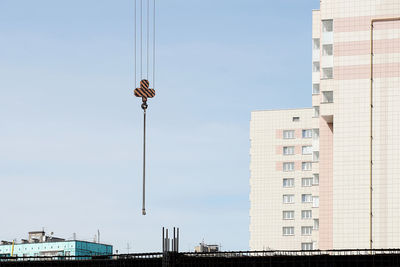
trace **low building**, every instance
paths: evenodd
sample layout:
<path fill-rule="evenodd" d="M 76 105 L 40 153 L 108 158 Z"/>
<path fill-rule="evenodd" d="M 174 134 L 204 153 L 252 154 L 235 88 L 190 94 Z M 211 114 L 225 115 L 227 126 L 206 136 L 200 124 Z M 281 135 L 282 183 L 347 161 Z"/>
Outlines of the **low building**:
<path fill-rule="evenodd" d="M 197 245 L 195 248 L 195 252 L 199 253 L 204 252 L 218 252 L 219 250 L 219 245 L 209 245 L 204 243 L 204 241 L 200 243 L 198 247 Z"/>
<path fill-rule="evenodd" d="M 0 257 L 22 257 L 45 256 L 73 256 L 106 255 L 111 255 L 113 252 L 113 247 L 109 245 L 91 242 L 76 240 L 68 240 L 51 236 L 47 236 L 44 231 L 40 231 L 36 232 L 29 232 L 29 239 L 22 239 L 20 243 L 15 243 L 7 241 L 1 241 L 0 246 Z"/>

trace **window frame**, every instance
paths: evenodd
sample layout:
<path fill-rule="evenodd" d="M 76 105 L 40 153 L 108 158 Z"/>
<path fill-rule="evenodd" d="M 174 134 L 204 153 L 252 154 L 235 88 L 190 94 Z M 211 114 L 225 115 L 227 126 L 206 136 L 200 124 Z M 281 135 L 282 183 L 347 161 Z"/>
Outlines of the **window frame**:
<path fill-rule="evenodd" d="M 283 155 L 294 155 L 295 153 L 295 146 L 283 146 Z M 292 153 L 287 153 L 287 152 L 291 152 Z"/>
<path fill-rule="evenodd" d="M 305 139 L 311 139 L 312 137 L 312 129 L 302 129 L 302 138 Z"/>
<path fill-rule="evenodd" d="M 310 236 L 312 235 L 313 227 L 314 226 L 302 226 L 301 229 L 301 235 L 304 236 Z M 307 229 L 309 231 L 304 231 Z"/>
<path fill-rule="evenodd" d="M 313 112 L 314 110 L 313 118 L 318 118 L 320 115 L 320 106 L 313 106 Z"/>
<path fill-rule="evenodd" d="M 283 178 L 282 183 L 283 188 L 292 188 L 296 185 L 295 184 L 294 178 Z M 292 181 L 292 183 L 288 182 L 290 183 L 285 184 L 285 181 Z"/>
<path fill-rule="evenodd" d="M 332 91 L 322 91 L 322 103 L 326 103 L 324 104 L 330 103 L 334 103 L 334 92 Z"/>
<path fill-rule="evenodd" d="M 322 47 L 322 56 L 333 56 L 333 44 L 323 44 Z M 330 55 L 329 53 L 330 51 Z"/>
<path fill-rule="evenodd" d="M 313 243 L 311 242 L 302 242 L 301 245 L 301 250 L 305 250 L 305 251 L 309 250 L 313 250 Z M 308 247 L 309 246 L 311 247 Z"/>
<path fill-rule="evenodd" d="M 282 219 L 285 220 L 294 220 L 295 218 L 294 219 L 295 215 L 295 211 L 293 210 L 284 210 L 282 213 Z M 285 217 L 285 214 L 292 214 L 291 218 L 289 215 L 289 217 Z"/>
<path fill-rule="evenodd" d="M 313 230 L 319 230 L 319 218 L 315 218 L 317 219 L 313 219 Z"/>
<path fill-rule="evenodd" d="M 313 185 L 319 185 L 319 173 L 314 173 L 313 176 Z"/>
<path fill-rule="evenodd" d="M 291 172 L 295 170 L 295 163 L 293 162 L 283 162 L 282 167 L 283 172 Z M 288 168 L 287 168 L 284 166 L 293 166 Z"/>
<path fill-rule="evenodd" d="M 303 145 L 302 148 L 302 155 L 311 155 L 313 154 L 312 145 Z M 305 151 L 304 152 L 305 148 L 310 149 L 309 153 L 304 153 L 307 152 L 309 151 Z"/>
<path fill-rule="evenodd" d="M 294 227 L 292 226 L 283 226 L 282 229 L 282 235 L 285 236 L 294 236 Z M 291 230 L 289 231 L 284 231 L 286 230 Z"/>
<path fill-rule="evenodd" d="M 302 210 L 301 213 L 301 219 L 304 220 L 311 220 L 312 218 L 312 210 Z M 304 216 L 306 214 L 311 216 L 307 217 L 309 216 Z"/>
<path fill-rule="evenodd" d="M 333 79 L 334 75 L 334 74 L 333 70 L 334 71 L 333 67 L 323 67 L 322 70 L 322 76 L 321 78 L 322 80 Z"/>
<path fill-rule="evenodd" d="M 312 71 L 313 73 L 317 73 L 321 71 L 321 69 L 320 62 L 318 61 L 313 61 L 312 66 Z"/>
<path fill-rule="evenodd" d="M 319 208 L 319 196 L 312 196 L 312 207 L 315 208 Z"/>
<path fill-rule="evenodd" d="M 293 204 L 294 202 L 294 194 L 284 194 L 283 197 L 283 204 Z M 290 202 L 285 202 L 285 199 L 290 200 L 292 201 Z"/>
<path fill-rule="evenodd" d="M 333 19 L 324 19 L 326 20 L 322 20 L 322 31 L 323 33 L 328 32 L 333 32 L 333 27 L 334 27 L 333 23 Z M 327 24 L 328 23 L 330 24 Z"/>
<path fill-rule="evenodd" d="M 301 198 L 302 203 L 313 203 L 313 198 L 312 194 L 303 194 L 302 193 Z"/>
<path fill-rule="evenodd" d="M 295 139 L 295 130 L 283 130 L 283 135 L 282 133 L 283 139 Z M 289 134 L 290 133 L 292 134 Z"/>
<path fill-rule="evenodd" d="M 313 185 L 313 177 L 303 177 L 302 180 L 301 185 L 302 183 L 302 187 L 312 187 Z M 309 181 L 308 183 L 304 181 Z"/>
<path fill-rule="evenodd" d="M 304 161 L 306 162 L 302 162 L 302 171 L 312 171 L 312 162 L 310 161 Z M 308 166 L 310 167 L 307 167 Z"/>

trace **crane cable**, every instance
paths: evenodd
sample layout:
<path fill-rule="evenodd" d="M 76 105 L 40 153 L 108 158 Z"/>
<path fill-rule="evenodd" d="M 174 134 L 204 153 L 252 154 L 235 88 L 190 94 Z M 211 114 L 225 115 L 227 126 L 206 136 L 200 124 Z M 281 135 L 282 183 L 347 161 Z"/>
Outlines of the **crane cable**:
<path fill-rule="evenodd" d="M 134 73 L 135 81 L 135 88 L 137 84 L 137 52 L 137 37 L 139 37 L 140 45 L 139 54 L 140 52 L 140 78 L 139 87 L 134 89 L 134 96 L 142 98 L 141 108 L 143 109 L 143 114 L 144 118 L 143 123 L 143 187 L 142 210 L 142 215 L 146 215 L 145 200 L 146 200 L 145 195 L 146 167 L 146 113 L 148 106 L 147 99 L 155 97 L 155 90 L 150 88 L 149 89 L 150 81 L 149 83 L 150 71 L 149 73 L 150 65 L 150 1 L 153 1 L 153 37 L 153 64 L 152 68 L 153 80 L 153 86 L 154 88 L 155 74 L 155 17 L 156 13 L 155 8 L 156 7 L 155 0 L 140 0 L 140 6 L 139 10 L 140 14 L 140 20 L 139 24 L 140 30 L 140 34 L 137 34 L 137 0 L 135 0 L 134 5 L 135 5 L 134 10 L 135 28 L 134 32 L 135 36 L 134 39 L 135 45 L 134 43 L 135 75 Z M 143 27 L 145 24 L 146 36 L 146 47 L 145 51 L 146 55 L 146 71 L 145 80 L 143 77 L 143 67 L 144 69 L 143 54 Z M 143 6 L 143 1 L 147 1 L 147 8 Z M 147 14 L 148 15 L 143 18 L 143 14 Z"/>

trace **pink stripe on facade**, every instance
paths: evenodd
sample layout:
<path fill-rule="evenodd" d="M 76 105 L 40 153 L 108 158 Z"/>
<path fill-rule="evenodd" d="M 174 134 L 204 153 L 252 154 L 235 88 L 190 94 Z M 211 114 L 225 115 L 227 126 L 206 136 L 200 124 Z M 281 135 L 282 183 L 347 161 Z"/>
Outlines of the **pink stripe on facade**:
<path fill-rule="evenodd" d="M 296 147 L 295 145 L 295 154 L 298 155 L 302 153 L 302 146 L 301 145 L 297 145 Z"/>
<path fill-rule="evenodd" d="M 302 161 L 295 161 L 295 171 L 301 171 L 302 169 Z"/>
<path fill-rule="evenodd" d="M 334 76 L 335 80 L 343 80 L 362 79 L 366 79 L 370 78 L 370 66 L 368 65 L 352 65 L 350 66 L 340 66 L 334 67 Z"/>
<path fill-rule="evenodd" d="M 283 130 L 276 130 L 276 139 L 283 139 Z"/>
<path fill-rule="evenodd" d="M 400 29 L 400 21 L 386 21 L 384 22 L 374 22 L 374 31 L 379 30 L 396 29 Z"/>
<path fill-rule="evenodd" d="M 366 55 L 370 55 L 370 43 L 369 39 L 364 41 L 342 42 L 334 43 L 334 56 L 345 56 Z M 374 54 L 396 53 L 400 53 L 400 39 L 392 39 L 374 40 L 373 45 L 373 49 Z"/>
<path fill-rule="evenodd" d="M 371 17 L 369 16 L 364 16 L 360 17 L 355 17 L 339 18 L 335 18 L 334 21 L 334 32 L 344 32 L 365 31 L 370 29 L 370 27 Z"/>
<path fill-rule="evenodd" d="M 367 16 L 354 17 L 340 18 L 334 18 L 334 32 L 348 32 L 365 31 L 369 31 L 371 26 L 371 20 L 381 18 L 388 18 L 397 17 L 394 15 L 383 15 L 379 16 L 373 16 L 375 17 Z M 374 22 L 374 29 L 395 29 L 400 28 L 400 23 L 396 22 Z"/>
<path fill-rule="evenodd" d="M 283 169 L 283 162 L 276 162 L 276 171 L 282 171 Z"/>
<path fill-rule="evenodd" d="M 364 79 L 370 79 L 370 65 L 353 65 L 351 66 L 340 66 L 334 67 L 334 76 L 336 80 L 341 80 Z M 400 76 L 400 63 L 389 63 L 387 64 L 373 64 L 373 70 L 374 74 L 373 78 L 383 78 L 396 77 Z"/>
<path fill-rule="evenodd" d="M 301 138 L 302 136 L 302 129 L 295 129 L 295 138 Z"/>
<path fill-rule="evenodd" d="M 282 155 L 283 153 L 283 146 L 276 146 L 276 154 L 278 155 Z"/>

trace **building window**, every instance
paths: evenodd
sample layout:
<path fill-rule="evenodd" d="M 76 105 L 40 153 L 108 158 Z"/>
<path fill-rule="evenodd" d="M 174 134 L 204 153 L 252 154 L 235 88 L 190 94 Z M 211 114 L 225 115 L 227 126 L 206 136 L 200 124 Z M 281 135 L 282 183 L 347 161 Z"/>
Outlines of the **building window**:
<path fill-rule="evenodd" d="M 294 178 L 284 178 L 283 181 L 283 187 L 286 188 L 294 187 Z"/>
<path fill-rule="evenodd" d="M 332 79 L 333 77 L 333 68 L 331 67 L 327 67 L 329 68 L 323 68 L 322 71 L 322 79 Z"/>
<path fill-rule="evenodd" d="M 294 195 L 292 194 L 288 195 L 283 195 L 283 203 L 287 204 L 294 203 Z"/>
<path fill-rule="evenodd" d="M 313 202 L 313 199 L 311 194 L 302 194 L 302 203 L 309 203 Z"/>
<path fill-rule="evenodd" d="M 302 138 L 312 138 L 312 129 L 304 129 L 306 130 L 302 130 Z"/>
<path fill-rule="evenodd" d="M 319 185 L 319 174 L 313 174 L 313 185 Z"/>
<path fill-rule="evenodd" d="M 312 41 L 313 45 L 313 49 L 315 50 L 319 50 L 320 48 L 320 39 L 318 38 L 313 38 Z"/>
<path fill-rule="evenodd" d="M 317 62 L 313 62 L 312 67 L 312 71 L 315 72 L 320 72 L 320 62 L 316 61 Z"/>
<path fill-rule="evenodd" d="M 319 230 L 319 219 L 315 219 L 313 220 L 314 222 L 313 230 Z"/>
<path fill-rule="evenodd" d="M 294 218 L 294 211 L 283 211 L 283 220 L 293 220 Z"/>
<path fill-rule="evenodd" d="M 302 178 L 302 187 L 311 187 L 313 183 L 313 178 Z"/>
<path fill-rule="evenodd" d="M 325 44 L 321 47 L 323 47 L 322 51 L 322 55 L 325 56 L 332 56 L 333 54 L 333 45 L 331 44 Z"/>
<path fill-rule="evenodd" d="M 318 140 L 319 138 L 319 130 L 320 129 L 316 128 L 314 129 L 313 130 L 313 140 Z"/>
<path fill-rule="evenodd" d="M 294 235 L 294 227 L 285 227 L 281 228 L 283 229 L 283 235 L 285 236 Z"/>
<path fill-rule="evenodd" d="M 333 32 L 333 20 L 322 20 L 322 27 L 323 25 L 322 30 L 324 32 Z"/>
<path fill-rule="evenodd" d="M 302 210 L 301 215 L 302 219 L 311 219 L 312 217 L 312 211 L 310 210 Z"/>
<path fill-rule="evenodd" d="M 319 83 L 315 83 L 314 85 L 313 83 L 312 90 L 313 88 L 312 93 L 315 94 L 319 94 L 320 92 L 320 85 Z"/>
<path fill-rule="evenodd" d="M 315 208 L 319 207 L 319 196 L 314 196 L 313 198 L 312 196 L 312 200 L 313 206 L 311 207 Z"/>
<path fill-rule="evenodd" d="M 322 102 L 325 103 L 333 103 L 333 91 L 323 91 L 322 94 L 323 97 Z"/>
<path fill-rule="evenodd" d="M 283 147 L 283 155 L 293 155 L 294 153 L 294 146 L 285 146 L 287 147 Z"/>
<path fill-rule="evenodd" d="M 312 146 L 302 146 L 302 154 L 304 155 L 308 155 L 312 154 Z"/>
<path fill-rule="evenodd" d="M 294 130 L 284 130 L 283 133 L 283 139 L 294 139 Z"/>
<path fill-rule="evenodd" d="M 313 160 L 314 162 L 318 162 L 319 160 L 319 151 L 313 151 Z"/>
<path fill-rule="evenodd" d="M 312 170 L 312 162 L 302 162 L 302 170 L 304 171 L 308 171 Z"/>
<path fill-rule="evenodd" d="M 292 120 L 294 122 L 299 122 L 300 121 L 300 117 L 293 117 Z"/>
<path fill-rule="evenodd" d="M 301 243 L 301 249 L 304 250 L 312 250 L 313 248 L 313 243 Z"/>
<path fill-rule="evenodd" d="M 313 106 L 314 113 L 314 117 L 319 117 L 320 113 L 320 110 L 319 106 Z"/>
<path fill-rule="evenodd" d="M 311 226 L 302 226 L 301 229 L 301 234 L 304 236 L 308 236 L 312 234 L 313 227 Z"/>
<path fill-rule="evenodd" d="M 294 171 L 294 162 L 284 162 L 283 165 L 283 171 L 287 172 L 288 171 Z"/>

